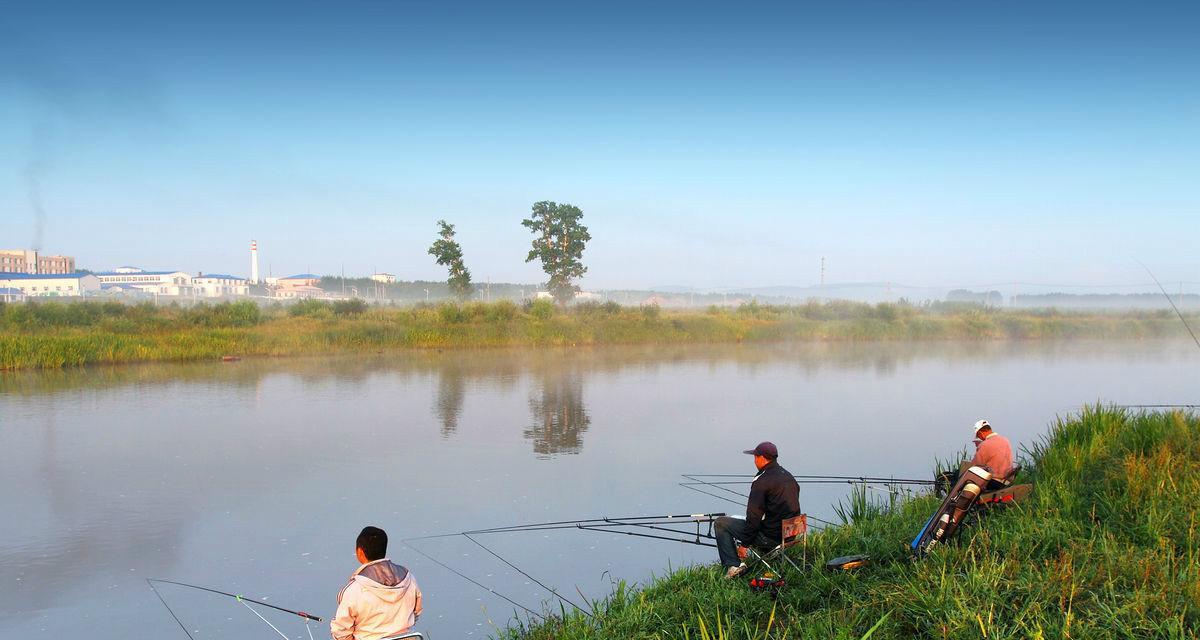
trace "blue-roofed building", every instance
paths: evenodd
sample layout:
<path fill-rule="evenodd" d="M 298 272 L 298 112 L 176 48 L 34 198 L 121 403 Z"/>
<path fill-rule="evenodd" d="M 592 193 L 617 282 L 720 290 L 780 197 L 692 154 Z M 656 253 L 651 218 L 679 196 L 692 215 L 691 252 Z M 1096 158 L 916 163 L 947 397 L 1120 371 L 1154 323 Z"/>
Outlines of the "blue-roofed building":
<path fill-rule="evenodd" d="M 192 283 L 197 295 L 209 298 L 240 296 L 249 295 L 249 281 L 242 277 L 224 274 L 201 274 L 192 278 Z"/>
<path fill-rule="evenodd" d="M 0 287 L 0 302 L 19 302 L 25 298 L 24 292 L 19 289 L 10 287 Z"/>
<path fill-rule="evenodd" d="M 36 274 L 0 273 L 0 288 L 15 289 L 27 297 L 80 297 L 94 294 L 101 289 L 101 281 L 96 275 L 75 272 L 63 274 Z"/>

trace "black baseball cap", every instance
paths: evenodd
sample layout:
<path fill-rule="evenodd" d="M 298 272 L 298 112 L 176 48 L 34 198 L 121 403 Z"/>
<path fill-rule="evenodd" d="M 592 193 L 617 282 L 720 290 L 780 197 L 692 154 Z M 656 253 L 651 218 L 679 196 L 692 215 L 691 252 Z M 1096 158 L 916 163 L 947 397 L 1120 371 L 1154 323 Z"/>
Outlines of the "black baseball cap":
<path fill-rule="evenodd" d="M 778 457 L 778 450 L 775 444 L 768 442 L 761 442 L 753 449 L 744 451 L 743 453 L 773 459 Z"/>

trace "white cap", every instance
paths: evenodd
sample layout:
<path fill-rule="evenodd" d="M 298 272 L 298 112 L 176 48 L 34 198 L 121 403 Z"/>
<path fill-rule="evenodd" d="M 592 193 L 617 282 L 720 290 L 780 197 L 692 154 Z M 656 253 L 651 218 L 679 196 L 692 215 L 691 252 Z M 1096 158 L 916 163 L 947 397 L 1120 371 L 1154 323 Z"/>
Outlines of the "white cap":
<path fill-rule="evenodd" d="M 984 419 L 981 419 L 974 423 L 973 434 L 984 428 L 990 428 L 990 424 Z"/>

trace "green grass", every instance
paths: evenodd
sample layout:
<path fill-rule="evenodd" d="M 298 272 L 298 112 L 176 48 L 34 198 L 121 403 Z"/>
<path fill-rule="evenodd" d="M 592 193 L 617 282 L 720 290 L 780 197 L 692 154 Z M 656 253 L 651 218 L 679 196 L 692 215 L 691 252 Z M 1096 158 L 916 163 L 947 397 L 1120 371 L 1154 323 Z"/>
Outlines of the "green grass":
<path fill-rule="evenodd" d="M 76 366 L 97 363 L 200 360 L 225 356 L 279 356 L 415 348 L 465 348 L 665 343 L 702 343 L 798 340 L 821 341 L 1086 338 L 1151 338 L 1182 335 L 1181 323 L 1167 312 L 1137 312 L 1113 314 L 1011 311 L 947 305 L 920 307 L 904 304 L 813 303 L 786 307 L 749 304 L 734 308 L 670 311 L 652 307 L 623 307 L 614 303 L 580 305 L 560 310 L 544 300 L 521 306 L 510 302 L 422 305 L 411 307 L 371 307 L 358 300 L 337 302 L 305 301 L 293 305 L 261 308 L 249 301 L 189 307 L 120 304 L 115 302 L 32 302 L 0 305 L 0 370 Z"/>
<path fill-rule="evenodd" d="M 595 619 L 567 612 L 544 621 L 516 623 L 500 634 L 507 640 L 676 639 L 764 640 L 768 639 L 1047 638 L 1194 638 L 1200 635 L 1200 547 L 1196 518 L 1200 505 L 1200 418 L 1190 413 L 1133 414 L 1123 410 L 1096 407 L 1054 424 L 1047 436 L 1030 450 L 1021 482 L 1034 482 L 1036 491 L 1027 503 L 989 514 L 965 528 L 957 540 L 917 562 L 908 559 L 908 544 L 936 506 L 934 497 L 921 497 L 885 509 L 845 506 L 866 516 L 810 537 L 806 562 L 811 568 L 839 555 L 869 553 L 874 564 L 853 573 L 833 573 L 820 569 L 787 573 L 788 584 L 776 599 L 749 590 L 744 581 L 725 581 L 715 565 L 678 570 L 637 589 L 621 584 L 607 600 L 593 603 Z"/>

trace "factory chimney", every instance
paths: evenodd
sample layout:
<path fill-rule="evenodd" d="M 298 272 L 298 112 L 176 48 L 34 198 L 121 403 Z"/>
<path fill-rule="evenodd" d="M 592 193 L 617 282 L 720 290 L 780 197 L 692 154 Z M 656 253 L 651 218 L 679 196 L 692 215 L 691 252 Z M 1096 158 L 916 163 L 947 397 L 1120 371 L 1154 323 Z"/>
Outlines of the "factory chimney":
<path fill-rule="evenodd" d="M 250 247 L 251 268 L 250 283 L 253 284 L 259 284 L 259 270 L 257 241 L 252 239 Z"/>

